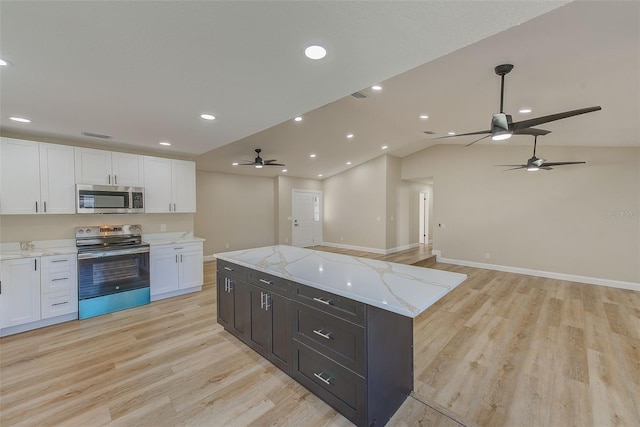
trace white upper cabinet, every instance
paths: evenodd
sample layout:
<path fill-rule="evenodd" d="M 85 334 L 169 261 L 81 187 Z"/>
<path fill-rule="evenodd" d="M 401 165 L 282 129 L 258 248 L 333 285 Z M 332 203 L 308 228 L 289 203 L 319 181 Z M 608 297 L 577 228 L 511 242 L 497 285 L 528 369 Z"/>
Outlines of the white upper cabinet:
<path fill-rule="evenodd" d="M 0 148 L 0 214 L 32 214 L 41 213 L 60 214 L 75 213 L 75 193 L 73 165 L 74 161 L 73 147 L 8 138 L 2 138 Z"/>
<path fill-rule="evenodd" d="M 195 162 L 144 156 L 145 207 L 145 213 L 155 213 L 182 212 L 187 213 L 196 211 L 196 183 Z"/>
<path fill-rule="evenodd" d="M 75 166 L 76 180 L 77 184 L 110 185 L 129 186 L 142 187 L 144 183 L 143 178 L 143 157 L 139 155 L 101 150 L 79 147 L 75 147 Z"/>

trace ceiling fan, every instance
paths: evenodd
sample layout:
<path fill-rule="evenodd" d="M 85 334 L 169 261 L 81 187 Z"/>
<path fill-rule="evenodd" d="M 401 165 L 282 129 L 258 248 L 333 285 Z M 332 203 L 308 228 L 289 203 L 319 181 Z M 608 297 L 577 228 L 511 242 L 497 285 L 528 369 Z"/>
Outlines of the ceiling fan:
<path fill-rule="evenodd" d="M 258 154 L 254 161 L 243 161 L 246 163 L 241 163 L 238 165 L 246 165 L 253 166 L 257 168 L 261 168 L 265 166 L 285 166 L 285 164 L 279 163 L 274 163 L 278 160 L 274 159 L 268 160 L 263 160 L 260 155 L 262 149 L 258 148 L 254 151 Z"/>
<path fill-rule="evenodd" d="M 495 67 L 495 73 L 501 77 L 500 112 L 492 115 L 491 128 L 487 130 L 445 136 L 433 139 L 439 139 L 463 136 L 488 134 L 466 145 L 469 146 L 477 142 L 490 136 L 495 141 L 508 139 L 513 135 L 531 135 L 536 136 L 549 134 L 549 131 L 534 128 L 534 126 L 591 112 L 601 110 L 601 106 L 596 106 L 563 112 L 517 122 L 512 122 L 512 116 L 504 112 L 503 104 L 504 98 L 504 85 L 505 75 L 509 73 L 513 68 L 513 64 L 503 64 Z"/>
<path fill-rule="evenodd" d="M 526 164 L 514 165 L 496 165 L 494 166 L 507 167 L 511 167 L 511 169 L 507 169 L 504 171 L 520 169 L 525 169 L 528 171 L 537 171 L 540 169 L 549 170 L 553 170 L 552 166 L 570 165 L 579 164 L 583 164 L 587 163 L 583 161 L 561 162 L 548 162 L 544 159 L 537 158 L 536 155 L 537 135 L 534 135 L 534 143 L 533 156 L 528 160 Z"/>

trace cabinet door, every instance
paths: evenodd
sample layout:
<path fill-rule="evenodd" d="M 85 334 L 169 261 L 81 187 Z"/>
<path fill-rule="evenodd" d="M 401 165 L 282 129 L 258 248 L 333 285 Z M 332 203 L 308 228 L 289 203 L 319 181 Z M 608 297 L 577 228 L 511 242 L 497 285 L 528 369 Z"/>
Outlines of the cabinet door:
<path fill-rule="evenodd" d="M 145 213 L 160 213 L 173 211 L 171 190 L 172 192 L 172 168 L 170 159 L 166 159 L 147 156 L 143 156 L 145 192 Z"/>
<path fill-rule="evenodd" d="M 290 374 L 293 374 L 292 354 L 293 350 L 292 345 L 292 329 L 291 300 L 277 294 L 269 293 L 267 301 L 270 317 L 269 323 L 270 327 L 269 358 L 271 362 L 282 370 Z"/>
<path fill-rule="evenodd" d="M 0 326 L 1 328 L 19 325 L 35 321 L 40 320 L 40 258 L 25 258 L 21 259 L 2 261 L 1 265 L 2 273 L 1 295 L 0 302 Z"/>
<path fill-rule="evenodd" d="M 234 319 L 233 326 L 236 336 L 237 336 L 246 342 L 249 339 L 251 327 L 251 292 L 247 283 L 237 279 L 233 278 L 231 279 L 234 298 Z"/>
<path fill-rule="evenodd" d="M 144 168 L 143 163 L 143 156 L 125 153 L 116 152 L 112 152 L 112 171 L 113 175 L 112 180 L 112 184 L 122 186 L 144 187 L 144 178 L 143 174 Z"/>
<path fill-rule="evenodd" d="M 184 289 L 203 285 L 203 254 L 202 250 L 196 251 L 184 252 L 179 254 L 180 273 L 179 278 L 179 288 Z"/>
<path fill-rule="evenodd" d="M 75 147 L 75 171 L 76 183 L 82 184 L 105 185 L 113 185 L 111 155 L 110 151 L 99 150 L 79 147 Z"/>
<path fill-rule="evenodd" d="M 33 214 L 39 212 L 42 208 L 40 201 L 39 151 L 38 142 L 8 138 L 3 138 L 0 142 L 0 214 Z"/>
<path fill-rule="evenodd" d="M 230 280 L 226 275 L 217 274 L 217 320 L 225 329 L 232 330 L 234 327 L 234 290 Z"/>
<path fill-rule="evenodd" d="M 40 212 L 51 214 L 71 214 L 75 213 L 75 190 L 74 157 L 74 148 L 69 146 L 41 143 L 39 147 L 40 165 L 40 185 L 42 208 Z"/>
<path fill-rule="evenodd" d="M 179 268 L 179 254 L 171 248 L 157 248 L 152 247 L 150 253 L 151 272 L 150 283 L 150 293 L 152 296 L 178 290 Z"/>
<path fill-rule="evenodd" d="M 195 162 L 172 160 L 172 178 L 173 212 L 196 212 L 196 181 Z"/>
<path fill-rule="evenodd" d="M 270 327 L 269 322 L 270 312 L 265 309 L 265 300 L 268 292 L 252 285 L 248 285 L 250 296 L 250 311 L 251 315 L 250 320 L 250 329 L 247 337 L 248 343 L 254 350 L 266 357 L 267 357 L 269 348 L 269 341 Z"/>

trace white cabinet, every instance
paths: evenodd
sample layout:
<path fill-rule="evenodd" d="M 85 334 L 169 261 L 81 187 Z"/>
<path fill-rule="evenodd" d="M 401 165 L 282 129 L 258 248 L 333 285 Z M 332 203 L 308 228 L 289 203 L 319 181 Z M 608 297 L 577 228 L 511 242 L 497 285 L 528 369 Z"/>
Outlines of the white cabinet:
<path fill-rule="evenodd" d="M 191 242 L 187 243 L 166 245 L 152 245 L 150 252 L 151 274 L 150 292 L 152 297 L 160 295 L 171 296 L 198 290 L 203 286 L 203 247 L 202 242 Z"/>
<path fill-rule="evenodd" d="M 145 207 L 145 213 L 196 212 L 196 174 L 194 162 L 144 156 Z"/>
<path fill-rule="evenodd" d="M 144 185 L 143 170 L 143 156 L 132 154 L 93 149 L 80 147 L 75 147 L 75 165 L 76 183 L 81 184 L 104 185 L 135 186 L 140 187 Z"/>
<path fill-rule="evenodd" d="M 42 266 L 40 279 L 41 297 L 41 318 L 45 319 L 67 314 L 78 312 L 77 273 L 77 258 L 75 254 L 68 254 L 66 255 L 46 256 L 41 258 Z"/>
<path fill-rule="evenodd" d="M 8 138 L 3 138 L 0 142 L 0 214 L 34 214 L 38 213 L 59 214 L 75 213 L 75 183 L 73 161 L 73 147 Z"/>
<path fill-rule="evenodd" d="M 21 259 L 7 260 L 1 262 L 0 305 L 0 328 L 15 326 L 37 321 L 41 319 L 40 306 L 40 258 L 22 258 Z"/>

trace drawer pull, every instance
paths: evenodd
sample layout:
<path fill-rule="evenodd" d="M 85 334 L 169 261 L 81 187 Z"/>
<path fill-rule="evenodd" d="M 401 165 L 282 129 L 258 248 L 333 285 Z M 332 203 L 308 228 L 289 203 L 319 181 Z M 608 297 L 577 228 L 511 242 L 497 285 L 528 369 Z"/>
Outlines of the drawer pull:
<path fill-rule="evenodd" d="M 268 285 L 272 285 L 273 283 L 274 282 L 263 279 L 259 279 L 260 282 Z"/>
<path fill-rule="evenodd" d="M 325 373 L 323 372 L 319 373 L 314 373 L 313 375 L 317 378 L 323 382 L 328 385 L 332 385 L 331 384 L 332 377 L 324 378 L 322 375 Z"/>
<path fill-rule="evenodd" d="M 68 259 L 58 259 L 57 260 L 53 260 L 50 262 L 54 263 L 63 262 L 68 262 Z"/>
<path fill-rule="evenodd" d="M 52 282 L 59 281 L 67 280 L 69 279 L 65 277 L 63 278 L 56 278 L 51 280 Z"/>
<path fill-rule="evenodd" d="M 313 332 L 318 335 L 328 340 L 332 339 L 331 332 L 323 332 L 323 329 L 315 330 L 314 328 Z"/>
<path fill-rule="evenodd" d="M 68 303 L 68 301 L 64 301 L 66 302 L 61 302 L 52 304 L 52 306 L 56 306 L 63 305 Z"/>
<path fill-rule="evenodd" d="M 314 296 L 313 300 L 321 303 L 327 305 L 331 305 L 332 303 L 333 302 L 329 299 L 327 299 L 315 297 Z"/>
<path fill-rule="evenodd" d="M 234 271 L 234 269 L 226 266 L 225 265 L 224 270 L 230 271 Z"/>

